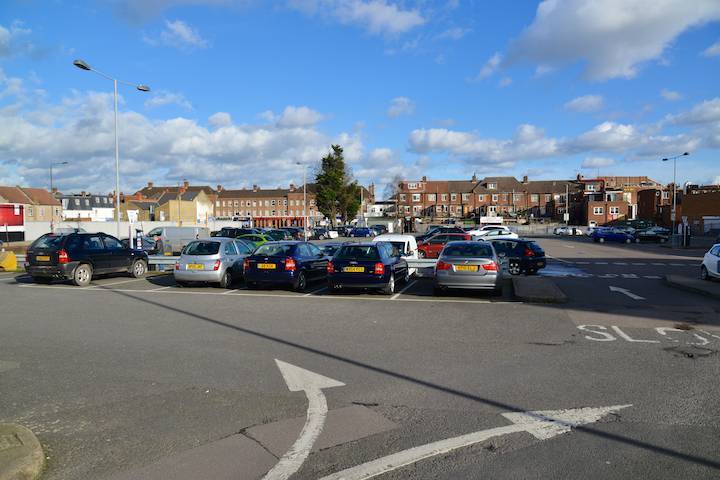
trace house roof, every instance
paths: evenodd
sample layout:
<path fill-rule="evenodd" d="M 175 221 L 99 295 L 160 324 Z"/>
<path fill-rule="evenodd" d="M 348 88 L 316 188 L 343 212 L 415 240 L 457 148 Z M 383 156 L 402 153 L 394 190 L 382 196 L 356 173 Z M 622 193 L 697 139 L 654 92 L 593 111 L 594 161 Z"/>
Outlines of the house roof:
<path fill-rule="evenodd" d="M 94 208 L 114 208 L 113 199 L 106 195 L 61 195 L 60 198 L 64 210 L 72 211 L 83 210 L 90 210 Z M 74 201 L 79 199 L 79 202 Z"/>
<path fill-rule="evenodd" d="M 132 205 L 136 207 L 140 210 L 147 210 L 147 211 L 151 210 L 151 207 L 156 207 L 160 204 L 155 200 L 127 200 L 128 209 Z"/>
<path fill-rule="evenodd" d="M 184 189 L 185 192 L 196 192 L 203 191 L 208 195 L 215 195 L 218 193 L 208 185 L 194 186 L 191 185 L 186 187 L 170 186 L 155 186 L 151 187 L 147 186 L 138 191 L 143 197 L 156 199 L 161 197 L 164 193 L 171 193 L 177 196 L 178 188 Z"/>
<path fill-rule="evenodd" d="M 538 181 L 530 181 L 525 184 L 523 190 L 529 193 L 565 193 L 567 188 L 571 193 L 579 188 L 579 184 L 576 182 L 568 180 L 542 180 Z"/>
<path fill-rule="evenodd" d="M 178 199 L 178 193 L 176 188 L 176 192 L 167 192 L 162 194 L 159 198 L 155 199 L 158 204 L 162 205 L 170 201 L 174 201 Z M 193 201 L 199 194 L 201 190 L 199 188 L 198 190 L 186 191 L 180 194 L 180 201 Z"/>
<path fill-rule="evenodd" d="M 251 189 L 243 189 L 223 190 L 218 193 L 218 199 L 235 198 L 270 198 L 283 197 L 289 194 L 303 194 L 303 187 L 301 184 L 300 186 L 296 186 L 294 190 L 280 188 L 274 189 L 259 189 L 255 190 Z M 316 184 L 307 184 L 307 193 L 316 193 Z M 369 192 L 365 188 L 365 192 Z"/>
<path fill-rule="evenodd" d="M 3 197 L 6 201 L 10 203 L 27 204 L 31 204 L 35 203 L 18 187 L 8 186 L 0 186 L 0 197 Z"/>
<path fill-rule="evenodd" d="M 27 197 L 28 197 L 37 205 L 54 205 L 52 206 L 60 205 L 60 202 L 56 199 L 52 193 L 44 189 L 39 188 L 35 188 L 19 187 Z"/>

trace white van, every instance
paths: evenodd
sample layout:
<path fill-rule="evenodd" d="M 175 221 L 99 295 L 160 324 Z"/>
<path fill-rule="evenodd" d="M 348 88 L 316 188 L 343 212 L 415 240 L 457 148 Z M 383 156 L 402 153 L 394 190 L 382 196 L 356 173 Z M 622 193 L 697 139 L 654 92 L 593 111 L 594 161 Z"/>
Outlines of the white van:
<path fill-rule="evenodd" d="M 158 255 L 179 255 L 183 248 L 190 242 L 197 239 L 206 238 L 210 238 L 209 229 L 204 227 L 158 227 L 148 231 L 147 236 L 153 239 L 158 239 L 159 243 Z"/>
<path fill-rule="evenodd" d="M 397 247 L 401 254 L 401 256 L 407 260 L 418 260 L 418 250 L 416 238 L 412 235 L 392 234 L 383 234 L 378 236 L 374 237 L 373 242 L 389 242 L 393 244 L 393 246 Z M 410 275 L 415 274 L 417 270 L 416 268 L 409 268 Z"/>

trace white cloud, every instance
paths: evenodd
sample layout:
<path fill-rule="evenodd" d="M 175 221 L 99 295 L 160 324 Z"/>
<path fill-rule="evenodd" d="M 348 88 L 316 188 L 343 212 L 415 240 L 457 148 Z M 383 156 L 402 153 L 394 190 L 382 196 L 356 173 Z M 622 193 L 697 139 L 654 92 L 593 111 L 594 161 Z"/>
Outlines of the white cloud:
<path fill-rule="evenodd" d="M 601 157 L 588 157 L 581 163 L 581 168 L 586 168 L 590 169 L 595 168 L 599 168 L 611 166 L 616 164 L 615 160 L 611 158 Z"/>
<path fill-rule="evenodd" d="M 300 127 L 305 127 L 314 125 L 325 119 L 325 116 L 320 113 L 305 106 L 295 107 L 297 106 L 287 106 L 277 121 L 278 126 L 287 128 Z"/>
<path fill-rule="evenodd" d="M 152 108 L 170 105 L 176 105 L 187 110 L 192 110 L 193 108 L 192 104 L 181 93 L 177 93 L 161 90 L 152 94 L 151 98 L 143 104 L 148 108 Z"/>
<path fill-rule="evenodd" d="M 499 82 L 499 86 L 503 88 L 507 87 L 511 85 L 513 81 L 511 77 L 503 77 Z"/>
<path fill-rule="evenodd" d="M 484 65 L 474 80 L 477 81 L 487 78 L 494 74 L 498 69 L 502 61 L 503 57 L 499 52 L 497 52 L 489 58 Z"/>
<path fill-rule="evenodd" d="M 661 97 L 668 101 L 677 101 L 682 99 L 682 95 L 679 92 L 667 89 L 662 89 L 660 93 Z"/>
<path fill-rule="evenodd" d="M 704 124 L 714 122 L 720 122 L 720 96 L 713 99 L 704 101 L 696 105 L 689 111 L 667 117 L 666 121 L 673 124 L 680 125 L 687 125 Z"/>
<path fill-rule="evenodd" d="M 209 117 L 208 120 L 209 124 L 214 127 L 221 127 L 230 126 L 232 123 L 232 119 L 230 114 L 226 112 L 217 112 Z"/>
<path fill-rule="evenodd" d="M 16 20 L 8 27 L 0 26 L 0 58 L 12 56 L 25 53 L 30 53 L 36 48 L 26 37 L 33 32 L 29 29 L 24 27 L 22 22 Z"/>
<path fill-rule="evenodd" d="M 584 95 L 576 98 L 564 104 L 565 109 L 577 112 L 592 112 L 600 110 L 603 106 L 604 100 L 602 96 L 598 95 Z"/>
<path fill-rule="evenodd" d="M 640 64 L 660 58 L 672 41 L 688 28 L 720 19 L 720 3 L 716 0 L 692 0 L 691 5 L 685 0 L 606 0 L 601 2 L 594 0 L 544 0 L 538 7 L 534 21 L 510 47 L 509 61 L 523 60 L 546 66 L 556 67 L 577 62 L 585 62 L 585 77 L 594 80 L 604 80 L 618 77 L 631 78 L 636 75 Z"/>
<path fill-rule="evenodd" d="M 370 34 L 378 34 L 393 35 L 405 33 L 419 26 L 423 25 L 426 21 L 417 9 L 405 9 L 397 4 L 383 0 L 289 0 L 290 7 L 312 15 L 318 14 L 331 17 L 343 24 L 349 24 L 363 26 Z"/>
<path fill-rule="evenodd" d="M 453 27 L 446 30 L 437 35 L 435 38 L 439 40 L 449 39 L 452 40 L 459 40 L 472 31 L 470 28 Z"/>
<path fill-rule="evenodd" d="M 396 118 L 403 115 L 412 115 L 415 111 L 415 105 L 413 101 L 407 97 L 401 96 L 392 99 L 389 107 L 387 111 L 387 115 L 392 118 Z"/>
<path fill-rule="evenodd" d="M 209 42 L 201 36 L 198 30 L 182 20 L 169 21 L 165 20 L 165 28 L 160 33 L 159 38 L 154 38 L 146 36 L 142 39 L 147 43 L 154 46 L 163 46 L 176 48 L 187 51 L 201 48 L 205 48 L 209 46 Z"/>
<path fill-rule="evenodd" d="M 702 52 L 702 55 L 706 57 L 713 57 L 720 56 L 720 41 L 717 41 Z"/>

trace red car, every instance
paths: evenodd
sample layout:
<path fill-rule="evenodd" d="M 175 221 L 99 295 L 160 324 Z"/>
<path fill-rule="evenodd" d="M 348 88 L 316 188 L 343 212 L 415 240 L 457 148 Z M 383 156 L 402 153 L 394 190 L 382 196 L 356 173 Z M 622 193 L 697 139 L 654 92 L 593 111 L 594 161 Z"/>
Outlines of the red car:
<path fill-rule="evenodd" d="M 418 251 L 420 258 L 437 258 L 447 243 L 451 241 L 463 241 L 472 240 L 471 235 L 455 233 L 444 233 L 442 234 L 437 234 L 426 239 L 418 244 Z"/>

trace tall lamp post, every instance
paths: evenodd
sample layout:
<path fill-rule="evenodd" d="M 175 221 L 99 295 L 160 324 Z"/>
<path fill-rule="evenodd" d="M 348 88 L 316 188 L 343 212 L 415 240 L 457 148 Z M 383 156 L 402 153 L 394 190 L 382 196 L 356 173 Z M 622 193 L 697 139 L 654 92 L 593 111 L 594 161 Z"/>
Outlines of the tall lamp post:
<path fill-rule="evenodd" d="M 85 61 L 77 59 L 72 63 L 80 69 L 93 72 L 107 79 L 113 81 L 114 87 L 114 123 L 116 178 L 116 188 L 115 192 L 116 206 L 116 218 L 117 236 L 120 236 L 120 191 L 119 152 L 118 129 L 118 83 L 134 87 L 138 90 L 144 92 L 150 92 L 150 87 L 140 84 L 135 84 L 119 80 L 90 67 Z"/>
<path fill-rule="evenodd" d="M 54 197 L 54 193 L 53 172 L 53 167 L 55 166 L 66 165 L 70 162 L 65 161 L 61 162 L 55 162 L 51 163 L 49 167 L 50 179 L 50 191 L 52 196 Z M 54 232 L 54 224 L 55 212 L 51 210 L 51 223 L 50 227 L 52 232 Z"/>
<path fill-rule="evenodd" d="M 303 167 L 303 219 L 304 223 L 303 224 L 304 239 L 307 243 L 308 238 L 307 237 L 308 232 L 307 229 L 308 225 L 307 208 L 307 183 L 306 181 L 307 165 L 303 164 L 299 162 L 296 162 L 296 165 Z"/>
<path fill-rule="evenodd" d="M 676 198 L 677 194 L 676 171 L 676 163 L 677 159 L 683 156 L 687 156 L 690 154 L 687 152 L 683 152 L 685 153 L 661 159 L 665 162 L 672 160 L 673 162 L 673 201 L 671 214 L 672 228 L 671 238 L 675 239 L 677 234 L 676 229 Z M 676 242 L 677 241 L 672 241 L 674 247 Z"/>

